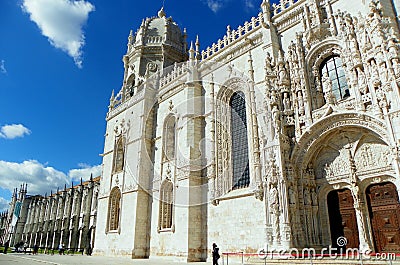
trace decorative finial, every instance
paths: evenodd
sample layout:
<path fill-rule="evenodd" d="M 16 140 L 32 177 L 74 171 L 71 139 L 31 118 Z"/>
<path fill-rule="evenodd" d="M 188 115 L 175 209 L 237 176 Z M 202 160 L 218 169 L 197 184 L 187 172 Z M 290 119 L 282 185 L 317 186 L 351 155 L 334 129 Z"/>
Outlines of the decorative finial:
<path fill-rule="evenodd" d="M 190 46 L 189 53 L 189 58 L 190 60 L 194 60 L 195 58 L 195 51 L 193 47 L 193 43 L 192 41 Z"/>
<path fill-rule="evenodd" d="M 195 45 L 196 47 L 196 51 L 198 54 L 200 50 L 200 46 L 199 37 L 197 34 L 196 39 Z"/>
<path fill-rule="evenodd" d="M 158 17 L 161 18 L 166 17 L 166 13 L 164 11 L 164 6 L 163 6 L 158 13 Z"/>

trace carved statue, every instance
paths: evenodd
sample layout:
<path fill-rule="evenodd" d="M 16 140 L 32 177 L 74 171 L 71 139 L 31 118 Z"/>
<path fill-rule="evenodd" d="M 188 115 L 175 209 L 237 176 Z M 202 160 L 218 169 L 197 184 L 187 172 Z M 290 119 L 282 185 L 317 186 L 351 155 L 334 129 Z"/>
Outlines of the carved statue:
<path fill-rule="evenodd" d="M 284 108 L 284 112 L 290 112 L 291 110 L 291 105 L 290 100 L 288 96 L 288 93 L 284 93 L 283 104 Z"/>
<path fill-rule="evenodd" d="M 272 111 L 272 115 L 274 123 L 274 126 L 276 131 L 276 135 L 277 135 L 280 129 L 281 122 L 280 121 L 280 112 L 277 107 L 278 106 L 274 105 Z"/>
<path fill-rule="evenodd" d="M 308 189 L 307 187 L 304 191 L 304 204 L 307 205 L 312 205 L 312 202 L 309 190 Z"/>
<path fill-rule="evenodd" d="M 297 97 L 299 112 L 300 115 L 304 115 L 305 111 L 304 106 L 304 100 L 302 94 L 302 92 L 300 91 L 298 91 L 298 95 Z"/>
<path fill-rule="evenodd" d="M 375 86 L 373 87 L 379 87 L 379 86 L 381 83 L 379 76 L 378 69 L 377 71 L 377 66 L 375 60 L 371 60 L 370 63 L 370 72 L 372 84 Z"/>
<path fill-rule="evenodd" d="M 311 194 L 312 204 L 313 206 L 317 206 L 318 205 L 318 201 L 317 196 L 315 189 L 312 189 Z"/>
<path fill-rule="evenodd" d="M 288 191 L 289 195 L 289 204 L 295 204 L 296 200 L 295 198 L 295 194 L 292 187 L 289 187 Z"/>
<path fill-rule="evenodd" d="M 289 85 L 288 74 L 285 68 L 284 63 L 285 62 L 280 62 L 278 65 L 278 84 L 284 86 Z"/>
<path fill-rule="evenodd" d="M 267 52 L 267 54 L 265 60 L 265 66 L 266 74 L 269 75 L 273 74 L 273 66 L 274 68 L 272 61 L 271 55 Z"/>
<path fill-rule="evenodd" d="M 324 95 L 326 103 L 327 104 L 332 105 L 336 103 L 336 98 L 333 94 L 332 89 L 332 82 L 327 72 L 326 71 L 323 75 L 322 80 Z"/>
<path fill-rule="evenodd" d="M 364 94 L 368 93 L 368 84 L 367 86 L 365 75 L 363 71 L 360 67 L 358 67 L 356 68 L 358 79 L 358 83 L 359 89 L 362 94 Z"/>
<path fill-rule="evenodd" d="M 396 78 L 399 78 L 400 76 L 400 65 L 399 58 L 393 58 L 392 60 L 392 64 L 393 68 Z"/>

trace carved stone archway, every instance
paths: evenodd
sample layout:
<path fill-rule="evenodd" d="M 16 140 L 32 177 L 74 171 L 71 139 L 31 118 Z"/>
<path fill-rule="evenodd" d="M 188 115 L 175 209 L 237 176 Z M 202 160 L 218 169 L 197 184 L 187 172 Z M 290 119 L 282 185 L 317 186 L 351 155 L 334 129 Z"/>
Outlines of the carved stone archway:
<path fill-rule="evenodd" d="M 385 128 L 382 122 L 366 115 L 362 114 L 345 113 L 332 115 L 313 126 L 300 139 L 292 154 L 292 164 L 296 165 L 295 169 L 298 180 L 300 218 L 304 229 L 307 233 L 304 238 L 304 245 L 322 245 L 332 243 L 330 228 L 322 224 L 329 223 L 328 206 L 326 202 L 328 193 L 333 189 L 347 189 L 351 191 L 359 234 L 360 250 L 372 250 L 372 243 L 370 239 L 368 227 L 368 211 L 363 190 L 360 186 L 363 180 L 385 174 L 394 174 L 390 152 Z M 319 222 L 314 223 L 315 215 Z M 357 242 L 354 238 L 350 240 Z"/>

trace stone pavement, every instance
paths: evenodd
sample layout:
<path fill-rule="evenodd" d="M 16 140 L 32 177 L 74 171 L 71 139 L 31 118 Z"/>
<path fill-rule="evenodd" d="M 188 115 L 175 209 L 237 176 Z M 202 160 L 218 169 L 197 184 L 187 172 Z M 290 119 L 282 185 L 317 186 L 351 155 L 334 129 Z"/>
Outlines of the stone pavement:
<path fill-rule="evenodd" d="M 185 264 L 202 265 L 211 265 L 212 261 L 208 262 L 188 263 L 184 261 L 184 258 L 170 257 L 158 257 L 147 259 L 136 259 L 134 260 L 127 257 L 113 257 L 97 256 L 75 255 L 50 255 L 42 254 L 34 255 L 17 253 L 1 254 L 0 255 L 0 265 L 47 265 L 74 265 L 78 264 L 93 265 L 173 265 L 181 265 Z M 346 261 L 330 259 L 324 260 L 313 260 L 312 262 L 309 260 L 280 260 L 276 259 L 267 261 L 255 260 L 251 261 L 247 260 L 244 261 L 244 265 L 249 264 L 260 265 L 264 264 L 271 265 L 285 264 L 290 265 L 322 265 L 359 265 L 399 265 L 400 261 L 366 261 L 348 260 Z M 236 265 L 242 264 L 241 261 L 229 259 L 229 264 L 225 260 L 219 259 L 219 265 Z"/>
<path fill-rule="evenodd" d="M 0 254 L 0 264 L 3 265 L 15 264 L 16 265 L 20 264 L 23 265 L 42 265 L 46 264 L 55 265 L 74 265 L 78 264 L 93 265 L 141 265 L 173 265 L 188 264 L 182 259 L 170 257 L 134 260 L 127 257 L 110 257 L 98 256 L 74 255 L 50 255 L 42 254 L 34 255 L 18 253 L 10 253 L 8 254 Z M 199 263 L 189 263 L 199 265 L 212 264 L 212 262 L 201 262 Z"/>

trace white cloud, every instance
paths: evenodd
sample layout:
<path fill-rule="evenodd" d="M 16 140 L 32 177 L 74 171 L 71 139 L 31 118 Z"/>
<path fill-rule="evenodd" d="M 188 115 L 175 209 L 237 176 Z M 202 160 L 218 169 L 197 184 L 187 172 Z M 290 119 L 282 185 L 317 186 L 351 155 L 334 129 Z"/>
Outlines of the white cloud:
<path fill-rule="evenodd" d="M 27 128 L 25 127 L 21 124 L 12 124 L 10 125 L 5 125 L 0 128 L 0 136 L 1 138 L 10 139 L 18 138 L 19 137 L 23 137 L 24 135 L 28 135 L 32 132 Z"/>
<path fill-rule="evenodd" d="M 22 183 L 28 183 L 28 190 L 30 194 L 42 194 L 49 193 L 51 189 L 55 191 L 58 187 L 63 188 L 65 184 L 71 183 L 64 173 L 53 168 L 42 164 L 35 160 L 30 160 L 20 163 L 8 162 L 4 161 L 0 161 L 0 186 L 11 191 L 16 187 L 20 187 Z"/>
<path fill-rule="evenodd" d="M 80 68 L 82 67 L 82 48 L 85 43 L 85 36 L 82 28 L 86 23 L 90 12 L 94 11 L 95 7 L 89 2 L 82 0 L 77 1 L 73 0 L 23 0 L 22 9 L 30 15 L 30 19 L 37 24 L 43 35 L 47 37 L 49 41 L 54 47 L 58 48 L 67 53 L 74 59 L 76 65 Z"/>
<path fill-rule="evenodd" d="M 219 0 L 207 0 L 207 4 L 210 9 L 215 13 L 217 13 L 219 10 L 223 5 L 223 1 Z"/>
<path fill-rule="evenodd" d="M 71 179 L 75 181 L 80 181 L 81 177 L 84 181 L 85 180 L 89 179 L 90 175 L 92 174 L 94 178 L 101 175 L 101 165 L 93 166 L 92 166 L 85 164 L 80 164 L 77 166 L 81 167 L 78 169 L 74 169 L 70 170 L 68 174 Z"/>
<path fill-rule="evenodd" d="M 0 187 L 7 189 L 12 192 L 15 187 L 19 188 L 22 183 L 28 183 L 28 194 L 34 195 L 39 194 L 44 195 L 45 193 L 49 194 L 51 191 L 55 192 L 58 187 L 63 191 L 65 184 L 69 188 L 73 180 L 77 185 L 81 177 L 84 181 L 90 179 L 90 174 L 93 173 L 93 177 L 99 176 L 101 172 L 101 165 L 91 167 L 86 165 L 77 169 L 73 169 L 69 171 L 68 175 L 63 172 L 34 160 L 25 161 L 21 163 L 9 162 L 0 160 Z M 1 207 L 1 201 L 0 203 L 0 209 Z"/>
<path fill-rule="evenodd" d="M 253 0 L 245 0 L 245 7 L 248 9 L 253 9 L 255 6 L 253 2 Z"/>
<path fill-rule="evenodd" d="M 0 213 L 5 211 L 8 210 L 9 206 L 9 201 L 8 201 L 2 197 L 0 197 Z"/>
<path fill-rule="evenodd" d="M 0 63 L 0 71 L 2 74 L 6 74 L 7 72 L 6 68 L 5 67 L 5 60 L 1 60 Z"/>

